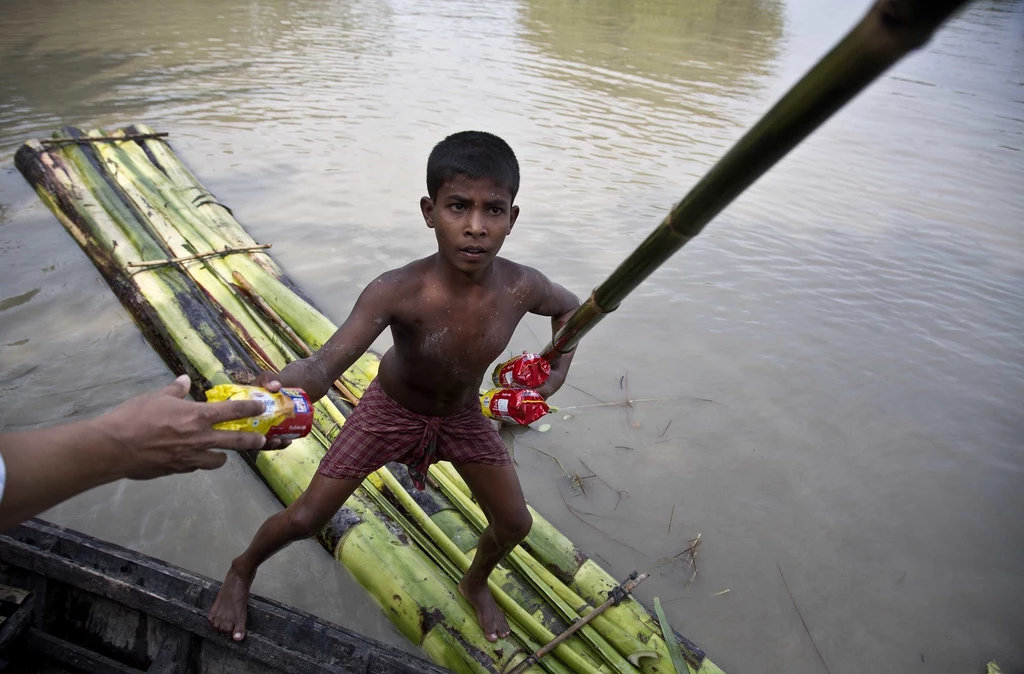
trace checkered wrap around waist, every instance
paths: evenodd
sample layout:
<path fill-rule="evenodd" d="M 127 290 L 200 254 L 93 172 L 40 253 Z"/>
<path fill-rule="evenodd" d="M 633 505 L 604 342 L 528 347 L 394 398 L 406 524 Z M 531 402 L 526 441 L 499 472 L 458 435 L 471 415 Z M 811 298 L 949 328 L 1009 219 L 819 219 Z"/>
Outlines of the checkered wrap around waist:
<path fill-rule="evenodd" d="M 490 420 L 484 417 L 476 400 L 461 411 L 448 416 L 423 415 L 408 410 L 387 395 L 375 379 L 369 386 L 352 414 L 348 417 L 339 434 L 320 464 L 318 473 L 330 478 L 363 478 L 385 464 L 396 461 L 406 464 L 417 488 L 423 490 L 428 467 L 440 459 L 456 463 L 478 463 L 503 467 L 511 462 L 506 448 Z"/>

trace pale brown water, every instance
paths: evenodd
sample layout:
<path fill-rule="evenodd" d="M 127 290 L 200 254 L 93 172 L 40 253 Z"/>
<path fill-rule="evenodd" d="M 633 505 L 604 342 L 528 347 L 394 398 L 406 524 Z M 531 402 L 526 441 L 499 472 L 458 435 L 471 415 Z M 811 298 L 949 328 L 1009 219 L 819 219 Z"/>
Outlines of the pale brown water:
<path fill-rule="evenodd" d="M 978 1 L 923 52 L 901 64 L 748 192 L 587 338 L 558 402 L 565 408 L 621 399 L 628 396 L 671 400 L 562 410 L 546 435 L 531 430 L 517 438 L 515 454 L 529 499 L 572 538 L 621 576 L 635 568 L 656 572 L 639 595 L 662 597 L 673 622 L 730 672 L 824 672 L 779 575 L 780 566 L 831 672 L 976 672 L 992 657 L 1010 671 L 1024 670 L 1024 164 L 1024 3 Z M 583 296 L 596 285 L 755 118 L 856 20 L 867 3 L 837 0 L 515 1 L 489 3 L 355 0 L 351 2 L 8 2 L 0 8 L 0 408 L 3 427 L 22 428 L 97 413 L 171 378 L 87 260 L 10 164 L 16 144 L 65 124 L 110 126 L 143 121 L 172 134 L 173 146 L 316 301 L 339 322 L 363 285 L 383 271 L 431 251 L 432 239 L 417 215 L 426 153 L 447 132 L 480 127 L 503 135 L 518 152 L 523 169 L 522 216 L 505 252 L 535 265 Z M 48 512 L 50 519 L 218 577 L 277 503 L 246 466 L 235 460 L 216 473 L 101 488 Z M 297 545 L 264 566 L 255 589 L 395 644 L 405 643 L 354 581 L 315 544 Z M 557 457 L 570 472 L 593 470 L 628 499 L 591 479 L 587 495 L 574 497 L 558 467 L 540 451 Z M 511 349 L 535 348 L 546 338 L 543 320 L 531 320 L 517 334 Z M 669 559 L 700 532 L 700 575 Z"/>

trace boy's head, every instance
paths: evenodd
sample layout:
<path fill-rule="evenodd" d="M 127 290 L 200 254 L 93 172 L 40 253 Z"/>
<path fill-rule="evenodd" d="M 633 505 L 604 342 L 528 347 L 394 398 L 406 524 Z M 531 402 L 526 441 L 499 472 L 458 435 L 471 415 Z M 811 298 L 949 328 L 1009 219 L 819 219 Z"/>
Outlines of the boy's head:
<path fill-rule="evenodd" d="M 429 156 L 427 164 L 427 188 L 430 199 L 436 201 L 438 192 L 442 185 L 458 176 L 474 179 L 489 179 L 508 189 L 513 202 L 518 191 L 520 178 L 518 162 L 513 151 L 505 141 L 490 133 L 478 131 L 464 131 L 450 135 L 435 146 Z"/>
<path fill-rule="evenodd" d="M 440 255 L 457 269 L 469 274 L 487 269 L 515 224 L 520 208 L 513 204 L 519 185 L 519 168 L 515 155 L 507 143 L 492 134 L 475 131 L 466 131 L 451 135 L 436 145 L 429 157 L 427 167 L 427 184 L 429 196 L 420 199 L 420 206 L 426 225 L 435 231 Z"/>

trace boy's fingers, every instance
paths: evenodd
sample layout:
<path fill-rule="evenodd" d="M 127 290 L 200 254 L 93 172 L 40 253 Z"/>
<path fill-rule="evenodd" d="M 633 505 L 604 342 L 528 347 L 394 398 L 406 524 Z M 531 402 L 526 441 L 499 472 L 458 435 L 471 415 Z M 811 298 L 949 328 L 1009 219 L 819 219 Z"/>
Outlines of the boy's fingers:
<path fill-rule="evenodd" d="M 209 447 L 213 447 L 221 449 L 240 451 L 249 451 L 262 449 L 267 442 L 266 437 L 258 433 L 243 431 L 213 431 L 210 436 L 210 441 L 206 443 Z"/>
<path fill-rule="evenodd" d="M 253 400 L 237 400 L 208 403 L 204 404 L 204 414 L 207 420 L 212 424 L 239 419 L 254 417 L 263 413 L 265 409 L 264 403 Z"/>
<path fill-rule="evenodd" d="M 276 374 L 265 372 L 260 374 L 253 380 L 252 384 L 266 389 L 272 392 L 276 392 L 280 390 L 281 384 L 278 380 Z"/>

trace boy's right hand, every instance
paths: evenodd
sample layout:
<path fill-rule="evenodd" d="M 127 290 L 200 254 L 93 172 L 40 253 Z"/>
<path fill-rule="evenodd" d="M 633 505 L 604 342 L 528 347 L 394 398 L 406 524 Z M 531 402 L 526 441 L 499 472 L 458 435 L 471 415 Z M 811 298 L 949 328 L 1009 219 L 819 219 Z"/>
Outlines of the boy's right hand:
<path fill-rule="evenodd" d="M 275 393 L 283 387 L 279 380 L 279 375 L 276 373 L 268 371 L 262 371 L 252 380 L 251 385 L 260 387 Z"/>
<path fill-rule="evenodd" d="M 280 391 L 282 385 L 278 378 L 278 374 L 270 371 L 262 371 L 252 380 L 251 385 L 263 388 L 273 393 Z M 276 450 L 286 448 L 291 444 L 291 440 L 284 440 L 276 438 L 267 438 L 263 450 Z"/>

